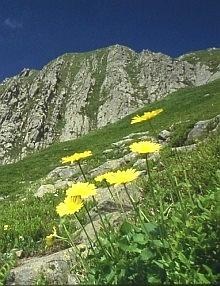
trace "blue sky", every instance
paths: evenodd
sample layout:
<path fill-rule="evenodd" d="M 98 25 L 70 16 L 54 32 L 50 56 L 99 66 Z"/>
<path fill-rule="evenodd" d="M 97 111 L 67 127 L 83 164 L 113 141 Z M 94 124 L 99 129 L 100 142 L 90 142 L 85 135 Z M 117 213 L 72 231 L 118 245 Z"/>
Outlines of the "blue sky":
<path fill-rule="evenodd" d="M 212 47 L 220 47 L 220 0 L 102 0 L 0 0 L 0 80 L 18 73 L 25 67 L 40 69 L 51 60 L 66 52 L 82 52 L 104 47 L 118 43 L 128 46 L 137 51 L 145 49 L 162 52 L 174 57 L 187 52 Z"/>

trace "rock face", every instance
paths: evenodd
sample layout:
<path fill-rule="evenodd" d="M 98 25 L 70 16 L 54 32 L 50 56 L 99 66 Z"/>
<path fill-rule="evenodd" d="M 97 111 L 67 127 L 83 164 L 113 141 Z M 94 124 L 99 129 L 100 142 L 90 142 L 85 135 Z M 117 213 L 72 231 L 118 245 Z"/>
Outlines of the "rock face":
<path fill-rule="evenodd" d="M 124 46 L 115 45 L 107 48 L 85 53 L 66 54 L 49 63 L 40 71 L 25 69 L 18 75 L 12 78 L 4 80 L 0 85 L 0 164 L 6 164 L 21 159 L 30 152 L 46 147 L 55 141 L 64 141 L 76 138 L 94 129 L 116 121 L 146 104 L 157 100 L 178 89 L 186 86 L 199 85 L 220 77 L 220 69 L 213 71 L 207 65 L 197 62 L 193 64 L 181 59 L 173 59 L 164 54 L 145 51 L 138 53 Z"/>

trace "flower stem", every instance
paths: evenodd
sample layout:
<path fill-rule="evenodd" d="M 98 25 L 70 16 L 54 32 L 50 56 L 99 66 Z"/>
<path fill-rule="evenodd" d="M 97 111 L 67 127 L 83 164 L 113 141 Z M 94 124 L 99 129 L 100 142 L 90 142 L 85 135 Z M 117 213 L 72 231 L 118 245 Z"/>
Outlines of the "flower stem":
<path fill-rule="evenodd" d="M 87 207 L 86 206 L 85 204 L 84 206 L 87 213 L 93 229 L 94 231 L 95 236 L 99 245 L 102 249 L 105 254 L 107 252 L 108 256 L 112 257 L 111 256 L 110 253 L 106 251 L 103 247 L 103 246 L 98 236 L 98 234 L 95 228 L 94 223 Z"/>
<path fill-rule="evenodd" d="M 91 239 L 88 234 L 84 226 L 81 222 L 77 214 L 75 212 L 75 216 L 77 219 L 84 232 L 85 233 L 87 238 L 88 238 L 89 243 L 94 254 L 95 254 L 94 247 L 93 247 Z"/>
<path fill-rule="evenodd" d="M 81 260 L 82 266 L 82 267 L 86 268 L 84 262 L 85 262 L 85 258 L 84 260 L 83 258 L 80 251 L 76 245 L 73 241 L 67 229 L 66 228 L 65 224 L 63 224 L 64 229 L 67 235 L 70 242 L 71 246 L 75 248 L 76 252 L 79 256 Z"/>
<path fill-rule="evenodd" d="M 80 161 L 77 161 L 77 162 L 82 174 L 85 181 L 86 183 L 88 181 L 82 168 Z"/>
<path fill-rule="evenodd" d="M 109 192 L 116 206 L 118 205 L 114 195 L 113 194 L 111 190 L 109 185 L 105 179 L 104 181 Z M 123 210 L 123 206 L 120 199 L 119 195 L 117 195 L 117 197 L 122 213 L 124 213 L 126 216 L 126 213 L 124 209 Z"/>
<path fill-rule="evenodd" d="M 108 252 L 104 250 L 103 245 L 102 245 L 100 240 L 98 236 L 98 234 L 96 230 L 91 216 L 87 207 L 86 206 L 85 204 L 84 206 L 87 213 L 93 229 L 94 231 L 94 233 L 98 243 L 104 252 L 104 253 L 107 252 L 107 254 L 111 257 L 110 253 L 108 253 Z M 93 195 L 93 202 L 94 202 L 97 209 L 98 214 L 100 218 L 101 223 L 107 235 L 107 230 L 104 223 L 101 215 L 98 209 L 96 200 L 95 199 Z M 85 182 L 89 182 L 88 181 L 84 172 L 80 163 L 80 161 L 78 161 L 78 164 L 82 174 L 85 181 Z"/>
<path fill-rule="evenodd" d="M 110 241 L 110 244 L 114 250 L 114 247 L 111 240 L 109 236 L 109 232 L 104 222 L 101 214 L 98 207 L 98 204 L 94 196 L 92 196 L 94 204 L 95 204 L 99 218 L 100 218 L 100 221 L 104 230 L 106 234 L 106 238 L 107 236 L 109 243 Z"/>
<path fill-rule="evenodd" d="M 155 206 L 156 209 L 157 203 L 157 202 L 153 187 L 153 183 L 150 170 L 148 158 L 148 154 L 146 154 L 146 162 L 147 172 L 149 180 L 149 183 L 153 197 L 154 202 Z"/>

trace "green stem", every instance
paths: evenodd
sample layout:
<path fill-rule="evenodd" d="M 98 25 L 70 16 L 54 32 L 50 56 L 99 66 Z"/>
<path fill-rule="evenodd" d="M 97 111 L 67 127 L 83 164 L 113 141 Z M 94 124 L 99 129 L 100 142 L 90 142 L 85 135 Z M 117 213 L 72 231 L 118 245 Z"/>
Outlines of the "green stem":
<path fill-rule="evenodd" d="M 100 240 L 98 236 L 98 234 L 96 230 L 91 216 L 88 209 L 87 209 L 86 205 L 84 205 L 90 221 L 93 229 L 94 231 L 94 233 L 98 243 L 104 252 L 104 253 L 107 252 L 107 254 L 111 257 L 110 253 L 108 253 L 108 252 L 104 250 L 103 245 L 102 245 Z M 100 217 L 101 225 L 102 223 L 104 230 L 105 228 L 105 226 L 103 220 L 97 207 L 97 205 L 96 201 L 93 195 L 93 202 L 95 202 L 95 205 L 97 209 L 99 217 Z M 85 181 L 85 182 L 89 182 L 88 181 L 84 172 L 80 163 L 80 161 L 78 161 L 78 164 Z M 107 231 L 106 234 L 108 235 Z"/>
<path fill-rule="evenodd" d="M 141 223 L 143 223 L 142 217 L 141 216 L 139 210 L 134 203 L 133 199 L 130 195 L 127 188 L 126 184 L 124 183 L 123 185 L 126 193 L 129 199 L 134 210 L 137 214 L 139 218 Z"/>
<path fill-rule="evenodd" d="M 152 193 L 155 206 L 155 210 L 157 206 L 157 200 L 154 192 L 153 185 L 153 181 L 151 175 L 149 164 L 148 158 L 148 154 L 147 153 L 145 158 L 146 160 L 147 173 L 148 175 L 150 188 Z"/>
<path fill-rule="evenodd" d="M 91 239 L 88 234 L 84 226 L 81 222 L 77 214 L 75 212 L 75 215 L 78 221 L 84 232 L 85 233 L 90 245 L 92 250 L 95 256 L 95 254 L 94 247 L 93 247 Z"/>
<path fill-rule="evenodd" d="M 116 206 L 118 205 L 114 195 L 113 194 L 111 190 L 109 185 L 105 179 L 104 181 L 109 192 Z M 125 210 L 123 208 L 119 195 L 117 195 L 118 200 L 122 213 L 124 213 L 127 217 Z"/>
<path fill-rule="evenodd" d="M 86 177 L 84 172 L 80 163 L 80 161 L 77 161 L 77 162 L 82 174 L 85 181 L 86 183 L 88 181 Z"/>
<path fill-rule="evenodd" d="M 109 230 L 107 229 L 102 217 L 102 216 L 99 210 L 97 202 L 94 197 L 95 196 L 92 196 L 94 204 L 95 204 L 97 211 L 98 214 L 103 228 L 106 234 L 106 236 L 112 247 L 114 250 L 114 247 L 111 240 L 109 236 Z"/>
<path fill-rule="evenodd" d="M 107 255 L 111 257 L 110 253 L 108 252 L 104 249 L 102 244 L 98 236 L 98 234 L 96 230 L 91 216 L 88 209 L 87 208 L 85 204 L 84 206 L 87 213 L 93 229 L 94 231 L 95 236 L 100 247 L 102 248 L 103 252 L 109 254 Z"/>
<path fill-rule="evenodd" d="M 80 251 L 73 241 L 67 229 L 66 228 L 65 224 L 63 224 L 64 229 L 66 233 L 71 244 L 71 246 L 75 248 L 76 252 L 79 256 L 81 260 L 82 266 L 82 267 L 86 269 L 84 262 L 85 261 L 82 256 Z"/>

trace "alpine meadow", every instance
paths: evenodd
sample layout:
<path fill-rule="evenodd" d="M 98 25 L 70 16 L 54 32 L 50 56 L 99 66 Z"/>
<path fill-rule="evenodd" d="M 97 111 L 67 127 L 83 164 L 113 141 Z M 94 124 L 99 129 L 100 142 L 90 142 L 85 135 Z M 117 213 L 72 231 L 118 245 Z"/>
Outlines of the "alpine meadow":
<path fill-rule="evenodd" d="M 219 247 L 220 194 L 220 49 L 215 48 L 189 53 L 176 58 L 146 50 L 138 53 L 125 46 L 116 45 L 84 53 L 67 53 L 50 62 L 40 70 L 25 69 L 19 74 L 0 82 L 0 285 L 107 285 L 191 284 L 218 284 L 220 280 Z"/>

